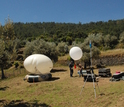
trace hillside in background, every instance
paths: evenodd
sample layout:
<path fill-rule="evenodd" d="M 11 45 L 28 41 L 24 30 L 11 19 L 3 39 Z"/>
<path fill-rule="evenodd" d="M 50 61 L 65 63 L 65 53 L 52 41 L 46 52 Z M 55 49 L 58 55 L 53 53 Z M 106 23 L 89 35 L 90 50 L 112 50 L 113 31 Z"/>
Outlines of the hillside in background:
<path fill-rule="evenodd" d="M 42 22 L 36 23 L 25 23 L 17 22 L 19 23 L 14 23 L 14 30 L 17 38 L 24 39 L 33 40 L 39 37 L 47 41 L 58 41 L 58 42 L 62 41 L 66 42 L 69 38 L 70 36 L 73 42 L 74 40 L 81 41 L 82 41 L 87 37 L 89 33 L 103 33 L 101 34 L 105 35 L 109 34 L 113 36 L 114 34 L 118 39 L 120 35 L 124 30 L 124 19 L 120 20 L 110 20 L 107 22 L 100 21 L 98 22 L 89 22 L 91 23 L 82 24 L 79 22 L 78 24 L 70 23 L 60 23 L 50 22 L 46 22 L 40 23 Z"/>

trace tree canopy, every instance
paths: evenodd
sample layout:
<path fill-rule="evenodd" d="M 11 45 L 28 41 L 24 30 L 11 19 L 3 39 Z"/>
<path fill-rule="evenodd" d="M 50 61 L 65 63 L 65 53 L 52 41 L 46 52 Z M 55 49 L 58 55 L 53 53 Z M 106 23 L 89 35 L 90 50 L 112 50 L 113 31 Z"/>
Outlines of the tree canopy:
<path fill-rule="evenodd" d="M 40 23 L 42 22 L 36 23 L 22 23 L 20 22 L 12 24 L 14 25 L 14 28 L 15 34 L 18 38 L 23 39 L 28 39 L 33 40 L 40 36 L 43 39 L 47 41 L 54 41 L 58 42 L 62 41 L 65 42 L 69 42 L 71 45 L 72 41 L 73 41 L 77 40 L 83 42 L 85 38 L 89 35 L 89 33 L 97 34 L 98 33 L 102 33 L 104 35 L 116 36 L 118 40 L 120 36 L 120 35 L 124 30 L 124 19 L 120 20 L 110 20 L 107 22 L 100 21 L 98 22 L 92 22 L 84 24 L 78 23 L 79 24 L 69 23 L 60 23 L 50 22 L 46 22 Z"/>

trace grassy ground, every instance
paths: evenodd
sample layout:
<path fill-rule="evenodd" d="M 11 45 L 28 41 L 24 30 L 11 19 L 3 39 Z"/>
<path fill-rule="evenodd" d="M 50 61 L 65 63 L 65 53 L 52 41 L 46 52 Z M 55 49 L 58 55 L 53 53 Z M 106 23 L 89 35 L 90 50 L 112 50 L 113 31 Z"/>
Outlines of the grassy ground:
<path fill-rule="evenodd" d="M 52 80 L 48 81 L 44 81 L 35 83 L 28 83 L 27 81 L 23 81 L 23 79 L 25 75 L 23 75 L 9 79 L 4 80 L 0 82 L 0 107 L 13 107 L 11 106 L 17 107 L 15 106 L 22 107 L 49 107 L 123 107 L 124 101 L 124 81 L 112 82 L 109 81 L 110 78 L 99 78 L 98 86 L 95 82 L 96 98 L 95 98 L 94 94 L 93 82 L 86 82 L 85 86 L 81 94 L 80 93 L 84 84 L 83 78 L 82 77 L 78 77 L 77 73 L 77 69 L 74 69 L 74 77 L 70 78 L 69 75 L 69 68 L 66 66 L 62 66 L 60 67 L 56 67 L 54 68 L 54 72 L 50 73 L 52 74 Z M 112 73 L 114 73 L 117 71 L 124 71 L 124 65 L 119 65 L 121 66 L 111 66 L 106 68 L 110 68 Z M 94 69 L 95 74 L 98 74 L 98 69 Z"/>
<path fill-rule="evenodd" d="M 124 49 L 115 49 L 113 50 L 101 51 L 101 56 L 105 56 L 114 55 L 121 54 L 119 55 L 124 55 Z"/>

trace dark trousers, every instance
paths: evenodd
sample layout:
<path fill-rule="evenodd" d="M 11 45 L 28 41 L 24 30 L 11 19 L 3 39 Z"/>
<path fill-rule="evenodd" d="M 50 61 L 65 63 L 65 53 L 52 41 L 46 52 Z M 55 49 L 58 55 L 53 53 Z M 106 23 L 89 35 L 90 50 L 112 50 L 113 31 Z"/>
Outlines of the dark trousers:
<path fill-rule="evenodd" d="M 80 73 L 82 76 L 83 77 L 82 69 L 81 68 Z"/>
<path fill-rule="evenodd" d="M 70 77 L 74 76 L 73 75 L 73 69 L 70 68 Z"/>

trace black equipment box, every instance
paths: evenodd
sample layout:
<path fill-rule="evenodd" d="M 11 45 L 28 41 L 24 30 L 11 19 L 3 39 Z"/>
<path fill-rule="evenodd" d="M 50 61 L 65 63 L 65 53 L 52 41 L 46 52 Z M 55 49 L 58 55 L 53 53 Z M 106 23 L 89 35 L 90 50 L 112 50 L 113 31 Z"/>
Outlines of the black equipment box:
<path fill-rule="evenodd" d="M 111 77 L 112 74 L 111 73 L 110 69 L 106 68 L 108 69 L 104 68 L 100 68 L 102 69 L 99 69 L 98 74 L 99 76 L 106 77 Z"/>
<path fill-rule="evenodd" d="M 28 78 L 28 82 L 38 82 L 39 80 L 39 78 L 37 77 L 32 77 L 34 78 L 30 77 Z"/>
<path fill-rule="evenodd" d="M 96 82 L 96 78 L 95 74 L 88 74 L 84 76 L 84 80 L 85 82 L 87 78 L 87 82 L 93 82 L 93 79 L 95 83 Z M 92 78 L 92 76 L 93 76 L 93 77 Z"/>
<path fill-rule="evenodd" d="M 119 72 L 121 73 L 117 73 L 113 74 L 112 78 L 116 79 L 120 79 L 124 76 L 124 72 Z"/>

